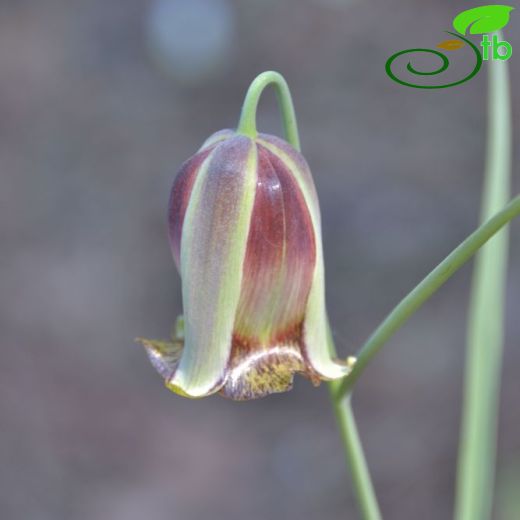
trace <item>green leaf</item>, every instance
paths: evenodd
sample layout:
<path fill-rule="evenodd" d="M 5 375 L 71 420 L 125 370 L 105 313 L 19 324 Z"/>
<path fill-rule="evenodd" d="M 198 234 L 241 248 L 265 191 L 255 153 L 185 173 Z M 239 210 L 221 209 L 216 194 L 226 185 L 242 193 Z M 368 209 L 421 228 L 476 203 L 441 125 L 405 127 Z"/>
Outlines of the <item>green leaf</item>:
<path fill-rule="evenodd" d="M 509 21 L 510 16 L 510 12 L 514 8 L 506 5 L 488 5 L 474 8 L 461 12 L 453 19 L 453 26 L 460 34 L 465 35 L 469 27 L 469 34 L 482 34 L 496 31 L 506 26 Z"/>

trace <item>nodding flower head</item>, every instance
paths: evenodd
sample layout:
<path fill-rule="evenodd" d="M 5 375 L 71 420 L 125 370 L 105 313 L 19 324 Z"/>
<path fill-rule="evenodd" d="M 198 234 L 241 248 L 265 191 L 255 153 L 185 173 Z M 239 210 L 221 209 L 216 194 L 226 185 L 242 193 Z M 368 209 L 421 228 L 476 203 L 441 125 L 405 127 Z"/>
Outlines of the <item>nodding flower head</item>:
<path fill-rule="evenodd" d="M 270 82 L 276 82 L 286 115 L 286 132 L 297 147 L 298 139 L 294 111 L 286 83 L 278 73 L 270 72 L 261 75 L 253 82 L 246 97 L 238 131 L 222 130 L 209 137 L 195 154 L 183 164 L 172 185 L 168 212 L 169 234 L 172 253 L 182 281 L 183 318 L 179 320 L 172 341 L 141 340 L 152 363 L 172 391 L 188 397 L 203 397 L 217 392 L 231 399 L 247 400 L 291 389 L 294 373 L 300 373 L 317 385 L 323 380 L 338 379 L 349 373 L 353 359 L 343 362 L 334 358 L 329 346 L 319 205 L 311 173 L 303 155 L 286 141 L 273 136 L 256 132 L 255 116 L 259 93 Z"/>

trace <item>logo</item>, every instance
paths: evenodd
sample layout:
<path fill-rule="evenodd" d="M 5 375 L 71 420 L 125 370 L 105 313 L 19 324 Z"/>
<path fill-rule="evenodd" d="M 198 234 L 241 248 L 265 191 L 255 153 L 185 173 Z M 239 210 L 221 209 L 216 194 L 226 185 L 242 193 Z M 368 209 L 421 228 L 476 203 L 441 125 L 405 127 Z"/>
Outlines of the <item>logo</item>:
<path fill-rule="evenodd" d="M 508 24 L 512 7 L 504 5 L 486 5 L 467 10 L 460 13 L 454 18 L 452 25 L 456 32 L 444 31 L 454 38 L 445 40 L 438 44 L 437 48 L 450 52 L 465 48 L 469 48 L 475 64 L 473 68 L 463 79 L 455 80 L 445 84 L 432 85 L 428 84 L 416 84 L 400 79 L 393 70 L 394 62 L 403 55 L 418 53 L 433 55 L 441 60 L 441 64 L 434 71 L 421 71 L 414 67 L 409 60 L 405 68 L 410 74 L 418 76 L 434 76 L 442 73 L 448 69 L 450 62 L 447 56 L 439 50 L 423 48 L 416 48 L 399 51 L 388 58 L 385 67 L 387 75 L 396 82 L 405 86 L 422 89 L 436 89 L 452 87 L 466 82 L 473 78 L 479 71 L 484 60 L 508 60 L 512 55 L 512 47 L 510 43 L 504 40 L 500 40 L 497 34 L 489 35 L 499 30 Z M 468 30 L 470 35 L 483 35 L 481 41 L 478 46 L 468 38 L 465 37 Z M 479 48 L 482 47 L 482 54 Z"/>

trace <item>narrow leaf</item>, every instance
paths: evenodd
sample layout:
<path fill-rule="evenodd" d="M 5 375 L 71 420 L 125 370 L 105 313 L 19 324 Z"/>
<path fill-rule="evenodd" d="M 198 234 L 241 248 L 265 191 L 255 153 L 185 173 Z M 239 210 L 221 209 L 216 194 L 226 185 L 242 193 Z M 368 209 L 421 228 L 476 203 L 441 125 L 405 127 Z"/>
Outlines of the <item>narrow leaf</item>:
<path fill-rule="evenodd" d="M 456 520 L 488 520 L 491 516 L 495 471 L 497 422 L 504 329 L 504 308 L 508 245 L 508 229 L 505 228 L 489 241 L 476 256 L 469 311 L 463 408 L 458 465 L 456 501 Z M 506 205 L 509 198 L 511 167 L 511 113 L 507 63 L 498 61 L 489 61 L 489 122 L 487 152 L 481 218 L 483 222 Z"/>

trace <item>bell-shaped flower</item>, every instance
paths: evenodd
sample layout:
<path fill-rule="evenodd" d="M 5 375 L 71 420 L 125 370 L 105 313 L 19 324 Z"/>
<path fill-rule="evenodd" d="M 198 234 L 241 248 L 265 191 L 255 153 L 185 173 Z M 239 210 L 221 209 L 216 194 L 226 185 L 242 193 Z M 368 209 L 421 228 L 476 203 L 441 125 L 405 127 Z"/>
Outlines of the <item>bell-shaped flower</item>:
<path fill-rule="evenodd" d="M 227 397 L 238 400 L 251 399 L 291 389 L 294 373 L 305 375 L 313 384 L 342 377 L 350 372 L 351 364 L 334 359 L 329 349 L 319 204 L 310 170 L 303 156 L 285 141 L 271 135 L 259 134 L 255 139 L 224 129 L 210 137 L 195 155 L 183 164 L 173 184 L 169 206 L 169 236 L 174 259 L 181 276 L 184 319 L 184 331 L 178 330 L 171 342 L 142 340 L 152 362 L 172 391 L 190 397 L 201 397 L 218 392 Z"/>

